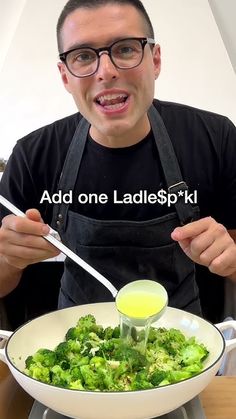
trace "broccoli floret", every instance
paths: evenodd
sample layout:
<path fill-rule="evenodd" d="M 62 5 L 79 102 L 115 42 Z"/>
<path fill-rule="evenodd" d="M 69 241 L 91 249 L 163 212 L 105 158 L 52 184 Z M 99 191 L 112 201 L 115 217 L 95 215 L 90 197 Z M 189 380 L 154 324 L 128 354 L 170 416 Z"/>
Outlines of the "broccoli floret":
<path fill-rule="evenodd" d="M 101 342 L 100 349 L 100 355 L 104 356 L 104 358 L 109 359 L 113 357 L 113 353 L 115 349 L 119 347 L 122 342 L 121 339 L 117 338 L 112 338 L 109 340 L 105 340 Z"/>
<path fill-rule="evenodd" d="M 79 380 L 71 381 L 68 386 L 69 389 L 80 390 L 85 390 L 84 386 L 82 384 L 81 380 L 77 379 Z"/>
<path fill-rule="evenodd" d="M 147 371 L 146 370 L 142 370 L 138 372 L 137 373 L 131 383 L 131 390 L 136 390 L 149 389 L 154 387 L 154 385 L 150 382 Z"/>
<path fill-rule="evenodd" d="M 70 370 L 63 370 L 60 365 L 55 365 L 55 366 L 51 368 L 51 381 L 53 385 L 66 388 L 68 387 L 71 380 L 71 377 Z"/>
<path fill-rule="evenodd" d="M 122 345 L 116 349 L 115 350 L 113 356 L 114 354 L 114 359 L 122 361 L 126 361 L 129 365 L 130 369 L 131 372 L 136 371 L 137 371 L 142 368 L 147 364 L 146 357 L 141 353 L 134 348 L 131 347 L 127 345 Z"/>
<path fill-rule="evenodd" d="M 188 344 L 182 349 L 180 354 L 182 362 L 185 365 L 189 365 L 197 363 L 201 363 L 206 357 L 208 355 L 208 351 L 205 347 L 204 345 L 198 344 L 193 342 L 192 344 Z"/>
<path fill-rule="evenodd" d="M 79 328 L 88 330 L 92 329 L 93 326 L 96 325 L 96 320 L 94 316 L 90 314 L 80 317 L 76 325 L 76 327 L 80 327 Z"/>
<path fill-rule="evenodd" d="M 170 383 L 173 383 L 181 381 L 190 377 L 191 377 L 192 374 L 189 372 L 185 370 L 178 370 L 174 371 L 169 371 L 166 378 L 167 378 Z"/>
<path fill-rule="evenodd" d="M 81 374 L 80 366 L 75 366 L 70 369 L 70 372 L 71 380 L 74 381 L 80 380 L 82 384 L 83 379 L 82 372 Z"/>
<path fill-rule="evenodd" d="M 120 338 L 120 326 L 116 326 L 113 330 L 113 336 L 111 337 L 116 338 Z"/>
<path fill-rule="evenodd" d="M 168 331 L 168 335 L 166 343 L 166 347 L 169 353 L 173 355 L 176 355 L 181 349 L 185 343 L 186 340 L 185 337 L 180 330 L 177 330 L 173 328 L 172 328 Z"/>
<path fill-rule="evenodd" d="M 181 331 L 173 328 L 169 329 L 169 330 L 165 328 L 160 328 L 155 331 L 151 330 L 151 337 L 148 338 L 148 342 L 152 342 L 148 344 L 148 347 L 156 348 L 157 352 L 159 347 L 164 348 L 170 355 L 174 355 L 178 354 L 178 353 L 185 343 L 186 340 L 184 335 L 183 335 Z"/>
<path fill-rule="evenodd" d="M 81 317 L 77 323 L 76 328 L 78 328 L 81 334 L 85 334 L 89 332 L 93 332 L 101 338 L 103 337 L 104 331 L 103 327 L 100 325 L 96 324 L 96 321 L 94 316 L 90 314 L 83 317 Z"/>
<path fill-rule="evenodd" d="M 158 386 L 163 380 L 167 378 L 167 372 L 163 370 L 156 370 L 150 375 L 149 379 L 153 386 Z"/>
<path fill-rule="evenodd" d="M 67 360 L 67 358 L 69 350 L 68 348 L 69 348 L 68 342 L 62 342 L 58 344 L 58 345 L 55 349 L 56 356 L 58 361 L 60 362 L 61 361 Z"/>
<path fill-rule="evenodd" d="M 72 367 L 73 367 L 85 365 L 89 364 L 90 360 L 91 359 L 87 356 L 82 356 L 81 354 L 77 356 L 75 356 L 72 360 L 71 358 L 70 365 Z"/>
<path fill-rule="evenodd" d="M 90 314 L 86 315 L 88 316 L 81 317 L 78 321 L 76 326 L 69 329 L 66 334 L 66 340 L 76 340 L 81 342 L 82 343 L 88 340 L 88 336 L 90 333 L 94 333 L 97 339 L 98 338 L 103 339 L 104 331 L 103 327 L 97 324 L 96 325 L 95 317 Z"/>
<path fill-rule="evenodd" d="M 117 382 L 122 375 L 127 375 L 129 372 L 129 365 L 127 361 L 115 361 L 118 362 L 118 363 L 114 369 L 114 373 L 113 371 L 114 376 L 114 380 Z"/>
<path fill-rule="evenodd" d="M 60 367 L 64 370 L 66 370 L 70 369 L 70 367 L 71 365 L 69 360 L 63 360 L 59 362 Z"/>
<path fill-rule="evenodd" d="M 65 338 L 67 340 L 75 340 L 79 339 L 80 334 L 81 332 L 79 328 L 75 327 L 71 327 L 67 332 Z"/>
<path fill-rule="evenodd" d="M 56 358 L 59 363 L 62 361 L 69 361 L 75 357 L 77 355 L 75 354 L 80 354 L 81 346 L 80 342 L 73 340 L 67 340 L 69 341 L 62 342 L 56 347 L 55 352 Z"/>
<path fill-rule="evenodd" d="M 46 367 L 39 363 L 33 363 L 35 364 L 31 364 L 29 368 L 25 370 L 25 373 L 29 376 L 33 378 L 42 382 L 47 383 L 49 384 L 51 380 L 50 377 L 50 369 L 47 367 Z"/>
<path fill-rule="evenodd" d="M 96 356 L 94 357 L 90 360 L 90 365 L 94 367 L 96 369 L 106 365 L 106 361 L 105 359 L 101 357 Z"/>
<path fill-rule="evenodd" d="M 99 378 L 101 383 L 103 383 L 103 387 L 105 391 L 106 390 L 115 391 L 117 388 L 117 384 L 114 380 L 113 372 L 109 365 L 107 365 L 103 367 L 102 366 L 98 367 L 97 372 Z"/>
<path fill-rule="evenodd" d="M 96 390 L 100 389 L 101 391 L 102 384 L 99 375 L 95 373 L 90 365 L 84 365 L 80 367 L 80 370 L 85 384 L 85 388 L 91 390 Z"/>
<path fill-rule="evenodd" d="M 200 373 L 203 367 L 202 363 L 193 363 L 193 364 L 183 367 L 184 372 L 185 371 L 188 371 L 191 375 L 192 376 L 197 374 Z"/>
<path fill-rule="evenodd" d="M 156 339 L 157 341 L 159 330 L 161 330 L 153 327 L 150 327 L 149 333 L 148 336 L 147 343 L 151 342 L 152 344 Z"/>
<path fill-rule="evenodd" d="M 34 363 L 33 360 L 33 356 L 31 355 L 27 357 L 25 361 L 26 370 L 27 368 L 28 370 L 33 363 Z"/>
<path fill-rule="evenodd" d="M 50 367 L 54 365 L 56 361 L 56 356 L 54 351 L 48 350 L 50 349 L 41 348 L 32 356 L 27 357 L 26 362 L 25 360 L 26 368 L 28 368 L 33 364 L 41 364 L 41 365 L 46 367 Z"/>
<path fill-rule="evenodd" d="M 109 326 L 110 327 L 108 327 L 104 329 L 102 334 L 97 332 L 96 333 L 101 339 L 105 341 L 109 341 L 114 338 L 119 338 L 120 336 L 120 328 L 121 327 L 117 326 L 114 328 L 113 328 Z"/>
<path fill-rule="evenodd" d="M 108 340 L 112 338 L 113 336 L 113 328 L 111 327 L 107 327 L 104 331 L 103 338 L 104 340 Z"/>
<path fill-rule="evenodd" d="M 40 348 L 34 355 L 30 356 L 28 356 L 25 362 L 26 367 L 24 371 L 27 375 L 35 379 L 46 383 L 50 383 L 51 382 L 50 373 L 50 368 L 55 364 L 56 360 L 56 356 L 54 352 L 50 350 L 44 348 Z"/>
<path fill-rule="evenodd" d="M 96 324 L 95 316 L 91 315 L 87 315 L 82 317 L 78 320 L 78 321 L 75 327 L 71 327 L 67 332 L 65 338 L 67 340 L 77 340 L 81 342 L 83 342 L 88 339 L 88 334 L 92 332 L 96 334 L 99 338 L 103 338 L 104 330 L 102 326 Z"/>

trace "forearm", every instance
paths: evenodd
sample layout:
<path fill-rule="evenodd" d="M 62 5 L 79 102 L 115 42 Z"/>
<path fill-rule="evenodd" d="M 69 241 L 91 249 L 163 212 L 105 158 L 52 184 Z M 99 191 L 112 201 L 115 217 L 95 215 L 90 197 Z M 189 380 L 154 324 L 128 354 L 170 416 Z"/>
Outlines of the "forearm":
<path fill-rule="evenodd" d="M 0 229 L 0 298 L 10 293 L 19 283 L 24 269 L 28 266 L 41 261 L 55 256 L 60 253 L 56 248 L 43 238 L 43 236 L 48 234 L 50 228 L 42 222 L 40 213 L 37 210 L 31 209 L 26 212 L 26 217 L 11 215 L 4 217 L 2 221 L 2 226 Z"/>
<path fill-rule="evenodd" d="M 0 298 L 4 297 L 5 296 L 15 289 L 19 283 L 23 272 L 23 270 L 15 267 L 8 264 L 3 256 L 0 256 Z"/>

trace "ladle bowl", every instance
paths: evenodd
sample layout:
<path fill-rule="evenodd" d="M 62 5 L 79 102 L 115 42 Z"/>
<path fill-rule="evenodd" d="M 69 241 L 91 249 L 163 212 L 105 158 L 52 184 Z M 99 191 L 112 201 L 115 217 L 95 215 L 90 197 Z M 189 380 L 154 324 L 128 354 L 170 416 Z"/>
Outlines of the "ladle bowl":
<path fill-rule="evenodd" d="M 120 289 L 116 297 L 116 306 L 120 316 L 128 320 L 133 326 L 140 327 L 144 327 L 149 322 L 150 324 L 158 320 L 163 315 L 168 303 L 168 295 L 166 289 L 158 282 L 151 280 L 144 279 L 142 280 L 137 280 L 129 283 Z"/>

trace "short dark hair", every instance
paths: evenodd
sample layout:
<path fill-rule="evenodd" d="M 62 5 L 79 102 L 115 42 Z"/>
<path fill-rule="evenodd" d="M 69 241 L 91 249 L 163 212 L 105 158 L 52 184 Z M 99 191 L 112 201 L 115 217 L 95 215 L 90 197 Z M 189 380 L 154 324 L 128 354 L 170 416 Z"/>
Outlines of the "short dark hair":
<path fill-rule="evenodd" d="M 109 4 L 132 5 L 143 17 L 147 27 L 147 36 L 154 39 L 154 32 L 152 24 L 147 12 L 143 4 L 140 0 L 69 0 L 65 5 L 59 17 L 57 24 L 57 39 L 58 49 L 59 53 L 63 53 L 62 48 L 61 31 L 66 18 L 70 14 L 74 11 L 80 8 L 97 8 L 97 7 Z"/>

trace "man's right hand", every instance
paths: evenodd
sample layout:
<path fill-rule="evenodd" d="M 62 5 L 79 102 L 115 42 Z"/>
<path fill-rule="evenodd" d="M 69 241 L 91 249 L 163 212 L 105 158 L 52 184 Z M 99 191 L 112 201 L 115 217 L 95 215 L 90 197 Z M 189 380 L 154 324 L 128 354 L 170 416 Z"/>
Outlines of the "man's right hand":
<path fill-rule="evenodd" d="M 49 233 L 49 229 L 48 225 L 44 224 L 39 211 L 35 209 L 29 209 L 26 213 L 26 217 L 22 217 L 13 215 L 9 215 L 3 218 L 0 233 L 0 254 L 5 262 L 11 266 L 16 268 L 22 270 L 27 266 L 58 255 L 61 252 L 41 236 L 45 235 Z"/>

